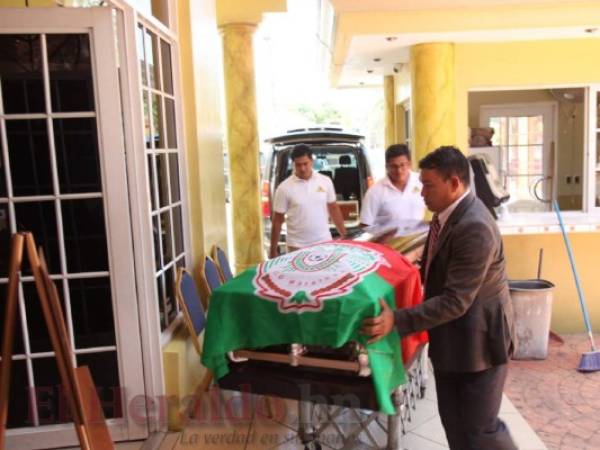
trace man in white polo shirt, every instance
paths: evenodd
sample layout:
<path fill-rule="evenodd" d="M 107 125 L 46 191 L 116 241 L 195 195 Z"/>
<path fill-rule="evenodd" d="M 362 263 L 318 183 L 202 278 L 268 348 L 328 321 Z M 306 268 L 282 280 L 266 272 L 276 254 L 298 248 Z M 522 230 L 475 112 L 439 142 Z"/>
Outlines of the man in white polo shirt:
<path fill-rule="evenodd" d="M 385 155 L 387 176 L 368 189 L 363 200 L 360 220 L 361 226 L 373 231 L 387 230 L 398 227 L 403 223 L 420 221 L 424 218 L 425 206 L 421 193 L 422 186 L 417 173 L 411 171 L 411 159 L 410 152 L 407 146 L 403 144 L 394 144 L 387 149 Z"/>
<path fill-rule="evenodd" d="M 278 243 L 283 222 L 287 222 L 287 233 L 286 242 L 288 252 L 331 239 L 328 219 L 331 218 L 341 236 L 346 236 L 346 231 L 341 212 L 336 202 L 336 196 L 334 187 L 330 178 L 317 172 L 313 171 L 313 162 L 311 148 L 304 144 L 294 146 L 291 155 L 294 168 L 294 172 L 277 187 L 274 197 L 274 202 L 270 249 L 270 258 L 276 257 L 278 253 Z"/>

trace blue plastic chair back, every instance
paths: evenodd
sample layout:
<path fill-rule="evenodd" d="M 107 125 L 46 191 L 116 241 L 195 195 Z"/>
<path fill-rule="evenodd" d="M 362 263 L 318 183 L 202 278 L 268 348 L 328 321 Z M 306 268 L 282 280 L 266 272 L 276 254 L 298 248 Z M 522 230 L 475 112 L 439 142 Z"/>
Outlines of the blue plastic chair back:
<path fill-rule="evenodd" d="M 218 270 L 215 264 L 210 257 L 206 257 L 205 259 L 204 274 L 210 290 L 212 293 L 216 289 L 222 284 L 221 281 Z"/>
<path fill-rule="evenodd" d="M 202 302 L 194 281 L 190 274 L 186 271 L 183 271 L 181 279 L 180 288 L 183 299 L 186 306 L 195 332 L 197 337 L 202 332 L 206 324 L 206 317 Z"/>
<path fill-rule="evenodd" d="M 233 275 L 229 263 L 228 259 L 224 251 L 219 247 L 217 247 L 216 252 L 219 266 L 220 266 L 225 282 L 233 278 Z"/>

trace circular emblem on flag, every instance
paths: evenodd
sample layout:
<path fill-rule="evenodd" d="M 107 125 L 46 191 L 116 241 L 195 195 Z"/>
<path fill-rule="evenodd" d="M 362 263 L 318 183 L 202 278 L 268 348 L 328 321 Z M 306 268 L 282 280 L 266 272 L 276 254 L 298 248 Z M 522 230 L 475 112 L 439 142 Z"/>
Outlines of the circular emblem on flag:
<path fill-rule="evenodd" d="M 369 274 L 376 271 L 381 266 L 390 266 L 383 254 L 375 250 L 351 244 L 325 243 L 299 250 L 259 264 L 253 281 L 256 296 L 266 300 L 277 302 L 279 311 L 284 313 L 295 312 L 317 312 L 322 310 L 324 301 L 347 294 Z"/>

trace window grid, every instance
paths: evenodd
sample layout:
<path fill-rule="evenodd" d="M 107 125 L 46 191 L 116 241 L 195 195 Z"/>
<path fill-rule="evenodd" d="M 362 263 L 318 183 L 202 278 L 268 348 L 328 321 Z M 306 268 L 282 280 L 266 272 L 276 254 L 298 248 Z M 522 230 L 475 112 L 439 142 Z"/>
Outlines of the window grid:
<path fill-rule="evenodd" d="M 489 118 L 489 125 L 497 131 L 493 138 L 494 144 L 500 148 L 501 160 L 501 172 L 504 188 L 508 190 L 513 198 L 523 198 L 524 188 L 527 184 L 521 180 L 540 178 L 544 177 L 543 168 L 543 155 L 540 163 L 542 167 L 542 172 L 531 172 L 532 166 L 536 158 L 532 158 L 529 149 L 538 149 L 543 147 L 543 116 L 497 116 Z M 523 172 L 520 167 L 523 159 L 520 154 L 520 149 L 527 149 L 527 171 Z M 510 167 L 515 164 L 515 158 L 511 159 L 511 151 L 517 153 L 516 163 L 517 169 Z M 532 197 L 529 186 L 526 197 Z M 526 131 L 521 130 L 525 127 Z"/>
<path fill-rule="evenodd" d="M 180 228 L 175 229 L 174 211 L 182 211 L 184 206 L 179 192 L 179 198 L 175 199 L 173 189 L 181 190 L 180 158 L 181 150 L 176 125 L 179 118 L 174 110 L 167 108 L 167 101 L 174 102 L 176 96 L 168 91 L 173 89 L 173 65 L 171 59 L 174 51 L 169 51 L 164 54 L 163 49 L 172 49 L 172 40 L 150 25 L 140 21 L 136 35 L 140 74 L 144 127 L 147 186 L 150 199 L 149 210 L 149 218 L 152 225 L 152 232 L 154 259 L 154 280 L 159 311 L 161 330 L 165 331 L 173 323 L 180 313 L 174 294 L 175 289 L 174 284 L 177 266 L 185 266 L 185 247 L 178 254 L 175 244 L 178 236 L 183 242 L 181 219 L 179 222 Z M 165 86 L 165 75 L 169 75 L 171 86 Z M 171 179 L 174 171 L 178 179 Z M 178 167 L 171 167 L 174 162 Z"/>
<path fill-rule="evenodd" d="M 54 119 L 65 119 L 96 118 L 96 111 L 66 112 L 53 112 L 50 81 L 50 74 L 47 45 L 47 33 L 34 33 L 39 36 L 42 65 L 41 71 L 44 94 L 45 113 L 5 113 L 2 86 L 0 85 L 0 157 L 2 163 L 0 171 L 4 171 L 6 187 L 6 198 L 0 198 L 0 205 L 8 206 L 8 224 L 11 235 L 18 230 L 17 226 L 15 205 L 38 202 L 52 203 L 56 222 L 56 232 L 60 269 L 59 273 L 53 273 L 49 276 L 56 283 L 61 295 L 63 309 L 73 355 L 73 363 L 77 364 L 77 355 L 101 353 L 109 351 L 116 352 L 116 346 L 94 346 L 78 348 L 76 343 L 71 306 L 71 295 L 68 280 L 103 278 L 109 278 L 109 271 L 84 272 L 68 272 L 65 244 L 62 203 L 64 200 L 103 199 L 103 192 L 62 193 L 59 179 L 54 130 Z M 47 149 L 49 155 L 52 195 L 39 195 L 15 196 L 14 193 L 6 123 L 18 120 L 44 120 L 47 137 Z M 33 276 L 23 274 L 20 278 L 17 304 L 20 318 L 23 352 L 12 356 L 13 361 L 25 361 L 27 374 L 27 384 L 32 426 L 40 426 L 40 420 L 35 389 L 37 385 L 33 364 L 34 360 L 54 357 L 54 351 L 32 351 L 28 321 L 28 315 L 23 284 L 34 281 Z M 8 283 L 8 278 L 0 276 L 0 284 L 4 285 Z M 89 41 L 90 49 L 93 44 L 89 34 L 80 32 L 74 34 L 87 34 Z M 93 57 L 90 62 L 92 74 L 95 73 Z M 60 35 L 71 34 L 63 31 Z"/>

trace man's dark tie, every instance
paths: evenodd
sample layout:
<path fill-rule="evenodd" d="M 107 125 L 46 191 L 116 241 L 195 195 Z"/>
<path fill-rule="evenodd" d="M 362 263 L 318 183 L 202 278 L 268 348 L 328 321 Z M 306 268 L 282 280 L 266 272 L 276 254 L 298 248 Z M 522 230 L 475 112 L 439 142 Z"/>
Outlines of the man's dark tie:
<path fill-rule="evenodd" d="M 430 229 L 428 239 L 428 248 L 426 264 L 425 277 L 426 282 L 427 278 L 430 265 L 437 243 L 441 226 L 437 213 L 434 214 L 430 225 Z"/>

